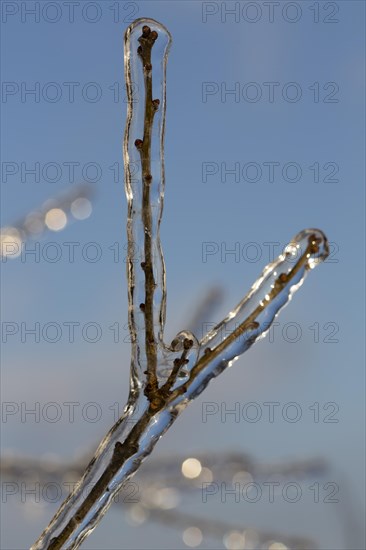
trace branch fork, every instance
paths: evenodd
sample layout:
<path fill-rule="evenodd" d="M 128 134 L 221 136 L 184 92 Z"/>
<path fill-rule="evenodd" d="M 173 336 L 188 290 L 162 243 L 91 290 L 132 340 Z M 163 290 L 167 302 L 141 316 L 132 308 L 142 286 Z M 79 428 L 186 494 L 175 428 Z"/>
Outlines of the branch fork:
<path fill-rule="evenodd" d="M 163 341 L 166 301 L 165 269 L 159 234 L 165 189 L 164 146 L 166 95 L 166 63 L 171 40 L 170 32 L 161 24 L 151 19 L 137 19 L 125 32 L 125 72 L 128 102 L 128 110 L 123 150 L 126 176 L 128 253 L 127 270 L 129 305 L 129 326 L 132 340 L 130 392 L 124 414 L 105 436 L 76 488 L 69 496 L 31 550 L 56 550 L 77 548 L 96 526 L 108 509 L 117 493 L 136 471 L 158 441 L 188 404 L 203 391 L 211 379 L 216 377 L 269 330 L 273 320 L 302 284 L 307 273 L 325 259 L 329 253 L 327 239 L 319 229 L 309 229 L 299 232 L 279 257 L 265 268 L 248 293 L 226 318 L 199 341 L 190 331 L 181 331 L 168 346 Z M 143 254 L 140 262 L 134 261 L 135 242 L 141 243 Z M 159 97 L 153 99 L 154 78 L 158 78 Z M 138 162 L 141 169 L 139 182 L 132 168 Z M 133 95 L 136 85 L 140 93 L 139 102 Z M 85 496 L 85 487 L 91 484 L 93 489 Z M 156 41 L 160 42 L 157 54 L 154 53 Z"/>

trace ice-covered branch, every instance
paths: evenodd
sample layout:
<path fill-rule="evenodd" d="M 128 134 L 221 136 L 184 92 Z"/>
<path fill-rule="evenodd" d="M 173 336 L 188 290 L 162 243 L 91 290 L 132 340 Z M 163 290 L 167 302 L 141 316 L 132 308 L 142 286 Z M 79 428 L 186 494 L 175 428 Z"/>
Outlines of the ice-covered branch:
<path fill-rule="evenodd" d="M 129 248 L 128 252 L 129 286 L 129 321 L 134 344 L 133 363 L 140 387 L 146 374 L 148 382 L 144 390 L 154 393 L 158 387 L 157 368 L 165 305 L 165 287 L 164 264 L 159 243 L 159 228 L 162 211 L 162 201 L 164 182 L 164 169 L 162 156 L 160 150 L 164 128 L 165 94 L 164 77 L 159 82 L 159 97 L 153 98 L 152 63 L 152 51 L 159 32 L 144 24 L 140 37 L 136 36 L 137 29 L 130 26 L 125 37 L 125 69 L 127 93 L 129 104 L 124 144 L 124 158 L 126 170 L 126 187 L 128 203 L 128 234 Z M 170 42 L 169 34 L 160 32 L 159 41 L 165 40 L 163 58 L 163 74 L 165 73 L 166 57 Z M 160 147 L 152 152 L 152 135 L 154 127 L 158 129 Z M 135 89 L 140 93 L 145 88 L 145 97 L 143 103 L 141 94 L 134 103 Z M 138 252 L 139 261 L 136 265 L 136 248 Z M 135 43 L 135 47 L 131 49 L 131 40 Z M 136 41 L 141 44 L 136 49 Z M 141 251 L 136 247 L 142 245 Z M 136 58 L 140 57 L 140 64 Z"/>
<path fill-rule="evenodd" d="M 163 25 L 151 19 L 138 19 L 127 29 L 125 37 L 125 66 L 128 95 L 128 112 L 124 145 L 128 215 L 127 227 L 129 248 L 128 270 L 129 318 L 132 341 L 131 383 L 130 395 L 123 416 L 112 428 L 102 442 L 73 493 L 68 497 L 44 532 L 32 548 L 36 550 L 46 549 L 77 548 L 102 518 L 123 485 L 136 471 L 180 413 L 207 386 L 208 382 L 228 367 L 259 338 L 265 335 L 278 312 L 285 306 L 302 283 L 307 272 L 326 258 L 328 253 L 327 241 L 321 231 L 313 229 L 304 230 L 293 239 L 276 261 L 267 266 L 248 294 L 224 320 L 199 342 L 191 332 L 181 331 L 169 346 L 163 344 L 166 293 L 164 263 L 160 245 L 159 232 L 164 194 L 164 165 L 165 71 L 170 35 Z M 139 256 L 136 262 L 136 249 Z"/>

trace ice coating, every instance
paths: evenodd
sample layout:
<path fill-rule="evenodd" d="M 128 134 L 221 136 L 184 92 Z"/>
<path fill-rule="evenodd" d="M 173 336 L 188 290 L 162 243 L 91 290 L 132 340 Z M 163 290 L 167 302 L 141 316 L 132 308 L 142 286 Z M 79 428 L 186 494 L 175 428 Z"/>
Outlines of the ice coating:
<path fill-rule="evenodd" d="M 262 334 L 265 330 L 265 323 L 269 325 L 282 307 L 290 300 L 293 293 L 302 283 L 307 271 L 325 260 L 329 253 L 327 240 L 324 234 L 318 229 L 306 229 L 297 234 L 286 247 L 283 253 L 273 262 L 266 266 L 261 275 L 252 286 L 249 292 L 229 315 L 202 339 L 201 346 L 215 346 L 220 333 L 232 333 L 240 325 L 246 321 L 248 332 L 258 332 Z M 257 322 L 259 326 L 255 326 Z"/>
<path fill-rule="evenodd" d="M 125 32 L 125 74 L 128 104 L 128 108 L 123 150 L 125 170 L 125 187 L 128 204 L 128 219 L 127 223 L 128 249 L 127 267 L 128 271 L 129 325 L 132 338 L 131 375 L 133 382 L 132 387 L 139 391 L 144 382 L 147 363 L 154 364 L 155 368 L 162 362 L 164 353 L 163 334 L 165 320 L 166 298 L 165 266 L 161 248 L 159 232 L 163 208 L 165 181 L 163 148 L 164 144 L 166 98 L 166 67 L 168 54 L 171 43 L 171 35 L 163 25 L 151 19 L 137 19 Z"/>
<path fill-rule="evenodd" d="M 128 103 L 128 110 L 124 142 L 125 186 L 128 205 L 127 233 L 128 237 L 128 254 L 127 269 L 129 308 L 129 322 L 132 344 L 130 387 L 129 399 L 122 416 L 103 439 L 79 483 L 66 500 L 36 543 L 32 546 L 32 550 L 76 549 L 96 526 L 108 509 L 117 493 L 136 471 L 180 413 L 209 383 L 257 340 L 265 335 L 278 312 L 285 306 L 302 283 L 307 272 L 323 261 L 328 253 L 327 241 L 322 232 L 315 229 L 304 230 L 291 241 L 279 258 L 266 267 L 247 295 L 225 319 L 200 341 L 190 331 L 181 331 L 168 346 L 163 341 L 166 301 L 165 270 L 159 235 L 164 196 L 164 137 L 166 94 L 166 65 L 171 37 L 165 26 L 151 19 L 138 19 L 127 30 L 125 36 L 125 69 Z"/>

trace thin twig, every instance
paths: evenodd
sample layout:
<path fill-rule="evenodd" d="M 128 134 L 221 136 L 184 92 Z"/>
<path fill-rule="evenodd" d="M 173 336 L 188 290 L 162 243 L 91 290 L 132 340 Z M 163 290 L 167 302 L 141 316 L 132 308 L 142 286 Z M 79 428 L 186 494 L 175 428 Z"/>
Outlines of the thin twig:
<path fill-rule="evenodd" d="M 143 139 L 136 139 L 135 145 L 139 151 L 141 159 L 143 195 L 142 200 L 142 219 L 144 226 L 144 261 L 141 265 L 145 275 L 145 303 L 140 305 L 145 317 L 145 343 L 147 363 L 147 384 L 145 388 L 145 395 L 149 398 L 150 402 L 156 404 L 156 391 L 158 387 L 157 370 L 157 349 L 154 331 L 154 293 L 156 285 L 154 278 L 153 265 L 152 236 L 152 218 L 150 200 L 150 193 L 152 181 L 151 166 L 151 139 L 154 115 L 159 106 L 159 100 L 152 97 L 152 74 L 151 51 L 158 36 L 157 31 L 151 31 L 150 27 L 145 25 L 142 30 L 142 35 L 139 39 L 138 53 L 141 59 L 143 67 L 145 91 L 145 106 Z"/>

